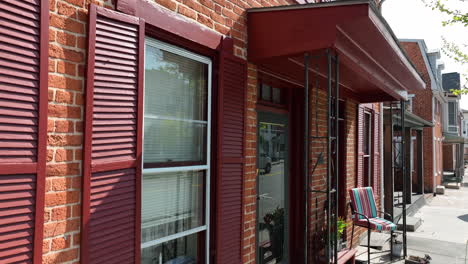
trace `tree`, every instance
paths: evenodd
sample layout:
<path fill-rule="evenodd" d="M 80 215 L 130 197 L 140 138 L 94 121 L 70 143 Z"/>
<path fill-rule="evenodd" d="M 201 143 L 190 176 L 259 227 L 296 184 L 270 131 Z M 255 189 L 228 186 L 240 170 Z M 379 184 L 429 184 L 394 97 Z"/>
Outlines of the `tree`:
<path fill-rule="evenodd" d="M 464 11 L 459 9 L 454 8 L 447 6 L 447 0 L 433 0 L 429 1 L 425 0 L 421 0 L 429 7 L 433 9 L 431 10 L 436 10 L 447 16 L 447 19 L 442 22 L 442 26 L 461 25 L 468 29 L 468 13 L 464 13 Z M 466 68 L 468 68 L 468 44 L 465 43 L 459 44 L 449 41 L 444 37 L 442 37 L 442 44 L 443 42 L 442 52 L 450 58 L 457 62 Z M 468 94 L 468 70 L 465 70 L 465 72 L 461 72 L 464 84 L 462 86 L 460 91 L 452 91 L 453 93 L 458 95 L 463 94 Z M 462 2 L 466 2 L 466 0 L 456 0 Z"/>

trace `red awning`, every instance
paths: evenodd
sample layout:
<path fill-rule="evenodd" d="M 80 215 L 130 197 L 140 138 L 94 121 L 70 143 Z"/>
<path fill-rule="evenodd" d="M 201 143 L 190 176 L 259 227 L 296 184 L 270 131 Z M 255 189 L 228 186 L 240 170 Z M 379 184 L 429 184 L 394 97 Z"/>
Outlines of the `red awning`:
<path fill-rule="evenodd" d="M 334 50 L 340 57 L 340 84 L 354 93 L 365 93 L 376 96 L 380 101 L 405 98 L 405 91 L 412 90 L 420 90 L 425 88 L 424 82 L 399 46 L 398 41 L 373 4 L 368 1 L 342 1 L 327 3 L 265 8 L 248 9 L 248 59 L 254 63 L 270 65 L 270 68 L 275 68 L 274 61 L 279 62 L 285 66 L 284 61 L 300 61 L 300 56 L 306 52 L 312 53 L 328 48 Z"/>

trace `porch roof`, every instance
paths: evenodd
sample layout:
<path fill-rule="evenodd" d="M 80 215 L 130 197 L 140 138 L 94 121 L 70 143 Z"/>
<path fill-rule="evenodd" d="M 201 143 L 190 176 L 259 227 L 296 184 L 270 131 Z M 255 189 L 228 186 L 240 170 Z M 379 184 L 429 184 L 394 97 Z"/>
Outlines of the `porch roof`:
<path fill-rule="evenodd" d="M 458 135 L 445 132 L 443 132 L 444 140 L 443 138 L 443 143 L 446 144 L 464 144 L 465 142 L 465 138 L 461 136 L 458 136 Z"/>
<path fill-rule="evenodd" d="M 284 67 L 290 67 L 289 61 L 296 59 L 306 53 L 313 53 L 320 50 L 330 49 L 336 52 L 340 57 L 340 83 L 342 87 L 359 94 L 367 94 L 367 101 L 381 101 L 405 99 L 407 90 L 420 90 L 425 88 L 425 83 L 400 47 L 397 39 L 390 28 L 374 5 L 367 0 L 352 0 L 323 3 L 248 9 L 248 59 L 254 63 L 271 65 L 280 64 Z"/>
<path fill-rule="evenodd" d="M 434 124 L 411 112 L 407 110 L 405 110 L 405 127 L 408 127 L 414 129 L 420 130 L 425 127 L 434 127 Z M 400 114 L 393 114 L 393 118 L 399 122 L 401 118 Z M 385 109 L 385 113 L 391 114 L 389 109 Z"/>

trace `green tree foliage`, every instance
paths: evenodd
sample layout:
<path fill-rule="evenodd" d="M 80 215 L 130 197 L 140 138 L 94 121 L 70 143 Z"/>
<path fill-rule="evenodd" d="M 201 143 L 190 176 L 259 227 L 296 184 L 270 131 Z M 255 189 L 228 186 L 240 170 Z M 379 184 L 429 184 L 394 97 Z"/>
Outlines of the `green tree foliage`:
<path fill-rule="evenodd" d="M 443 26 L 461 25 L 468 29 L 468 14 L 463 11 L 462 9 L 452 8 L 452 5 L 447 5 L 448 0 L 422 0 L 425 4 L 433 10 L 438 11 L 445 15 L 447 17 L 442 23 Z M 447 56 L 452 59 L 466 68 L 468 68 L 468 44 L 464 43 L 459 44 L 452 42 L 448 40 L 444 37 L 442 37 L 442 52 Z M 462 80 L 463 85 L 460 91 L 452 91 L 453 93 L 458 94 L 468 94 L 468 73 L 466 69 L 465 72 L 461 72 Z M 451 0 L 452 3 L 457 1 L 464 4 L 468 6 L 468 2 L 465 0 Z M 468 30 L 467 30 L 466 34 L 468 34 Z"/>

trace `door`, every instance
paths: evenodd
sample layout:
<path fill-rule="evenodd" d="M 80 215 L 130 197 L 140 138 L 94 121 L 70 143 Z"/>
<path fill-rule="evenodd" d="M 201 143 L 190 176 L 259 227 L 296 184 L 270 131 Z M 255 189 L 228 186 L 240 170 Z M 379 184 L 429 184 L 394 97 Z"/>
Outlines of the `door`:
<path fill-rule="evenodd" d="M 288 120 L 286 115 L 258 112 L 258 120 L 257 169 L 257 232 L 257 263 L 263 264 L 264 263 L 288 263 L 288 213 L 288 158 L 289 154 L 288 147 Z"/>

